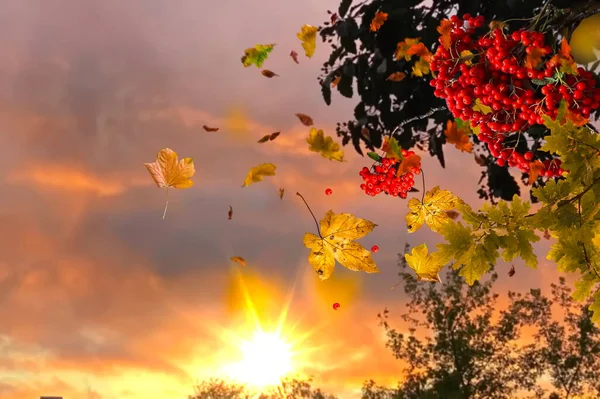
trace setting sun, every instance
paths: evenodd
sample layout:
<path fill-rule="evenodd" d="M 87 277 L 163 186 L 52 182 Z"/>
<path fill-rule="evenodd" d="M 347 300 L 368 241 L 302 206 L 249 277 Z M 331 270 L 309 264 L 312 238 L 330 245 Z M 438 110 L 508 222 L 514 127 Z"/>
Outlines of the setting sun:
<path fill-rule="evenodd" d="M 240 348 L 243 354 L 243 359 L 239 363 L 231 365 L 230 372 L 231 376 L 237 380 L 257 387 L 261 387 L 278 384 L 281 378 L 293 370 L 291 346 L 284 341 L 277 333 L 266 333 L 262 331 L 257 331 L 251 341 L 242 341 Z"/>

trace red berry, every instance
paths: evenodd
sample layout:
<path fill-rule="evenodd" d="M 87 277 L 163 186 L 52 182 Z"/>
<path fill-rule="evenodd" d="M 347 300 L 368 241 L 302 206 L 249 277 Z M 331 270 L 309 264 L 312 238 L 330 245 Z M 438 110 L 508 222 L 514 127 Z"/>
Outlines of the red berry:
<path fill-rule="evenodd" d="M 336 310 L 340 308 L 340 304 L 336 302 L 336 303 L 333 304 L 333 309 Z"/>
<path fill-rule="evenodd" d="M 377 245 L 373 245 L 371 248 L 371 252 L 375 253 L 379 251 L 379 247 Z"/>
<path fill-rule="evenodd" d="M 330 195 L 333 193 L 332 189 L 328 188 L 325 190 L 325 194 L 329 196 Z"/>

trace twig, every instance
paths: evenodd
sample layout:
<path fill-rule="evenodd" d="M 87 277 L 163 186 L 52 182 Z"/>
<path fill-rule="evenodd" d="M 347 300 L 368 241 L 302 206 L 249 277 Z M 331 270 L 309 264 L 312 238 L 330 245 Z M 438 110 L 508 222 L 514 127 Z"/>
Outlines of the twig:
<path fill-rule="evenodd" d="M 425 188 L 425 183 L 424 172 L 422 168 L 420 169 L 422 177 L 423 190 L 421 202 L 422 203 L 424 202 Z"/>
<path fill-rule="evenodd" d="M 313 212 L 310 207 L 307 203 L 303 196 L 298 192 L 297 191 L 296 195 L 300 196 L 303 201 L 308 209 L 314 220 L 317 227 L 317 231 L 320 238 L 323 239 L 324 239 L 321 234 L 319 225 L 317 220 Z"/>

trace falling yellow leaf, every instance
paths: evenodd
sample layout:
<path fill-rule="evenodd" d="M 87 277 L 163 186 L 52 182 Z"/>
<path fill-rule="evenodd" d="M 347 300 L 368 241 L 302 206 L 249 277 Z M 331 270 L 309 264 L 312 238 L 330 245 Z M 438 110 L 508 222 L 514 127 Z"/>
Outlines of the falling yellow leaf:
<path fill-rule="evenodd" d="M 331 86 L 332 87 L 336 87 L 339 83 L 341 80 L 341 76 L 342 75 L 338 76 L 332 81 Z"/>
<path fill-rule="evenodd" d="M 276 169 L 276 165 L 269 163 L 264 163 L 250 169 L 245 179 L 242 187 L 246 187 L 253 183 L 262 181 L 264 176 L 274 176 Z"/>
<path fill-rule="evenodd" d="M 453 209 L 459 204 L 460 199 L 451 192 L 446 190 L 441 190 L 439 186 L 435 186 L 425 194 L 423 202 L 416 198 L 412 198 L 408 203 L 408 207 L 411 211 L 406 215 L 407 229 L 410 234 L 418 230 L 425 222 L 433 232 L 439 232 L 441 227 L 447 222 L 451 220 L 449 216 L 445 211 Z"/>
<path fill-rule="evenodd" d="M 388 18 L 388 14 L 383 12 L 377 12 L 371 22 L 370 27 L 371 32 L 375 32 L 381 28 L 381 27 L 387 19 Z"/>
<path fill-rule="evenodd" d="M 424 58 L 422 57 L 413 65 L 411 75 L 413 76 L 422 77 L 426 74 L 430 74 L 430 63 Z"/>
<path fill-rule="evenodd" d="M 437 282 L 441 282 L 439 275 L 439 273 L 445 264 L 436 253 L 429 254 L 426 244 L 421 244 L 418 246 L 413 248 L 410 254 L 406 253 L 404 256 L 409 267 L 415 271 L 418 281 Z"/>
<path fill-rule="evenodd" d="M 150 163 L 144 163 L 144 165 L 159 188 L 167 187 L 167 199 L 165 209 L 163 215 L 165 219 L 168 206 L 168 188 L 171 187 L 179 189 L 185 189 L 193 186 L 193 182 L 191 179 L 195 173 L 194 163 L 192 158 L 186 158 L 179 160 L 176 152 L 168 148 L 164 148 L 158 153 L 156 162 Z"/>
<path fill-rule="evenodd" d="M 328 279 L 333 272 L 336 260 L 343 266 L 354 271 L 363 271 L 369 273 L 378 273 L 379 269 L 371 257 L 371 252 L 364 248 L 360 244 L 352 241 L 363 237 L 372 231 L 377 225 L 370 221 L 360 218 L 348 213 L 334 214 L 331 209 L 320 222 L 320 237 L 311 233 L 306 233 L 303 238 L 304 245 L 311 250 L 307 259 L 322 280 Z"/>
<path fill-rule="evenodd" d="M 532 162 L 530 162 L 530 169 L 528 175 L 529 173 L 528 185 L 532 185 L 537 179 L 541 170 L 544 169 L 544 165 L 540 160 L 536 160 Z"/>
<path fill-rule="evenodd" d="M 398 81 L 402 81 L 406 76 L 407 75 L 403 72 L 395 72 L 388 76 L 388 77 L 386 80 L 398 82 Z"/>
<path fill-rule="evenodd" d="M 309 133 L 309 137 L 305 141 L 309 144 L 309 150 L 311 151 L 320 153 L 324 157 L 330 160 L 335 160 L 340 162 L 344 162 L 344 152 L 340 149 L 340 145 L 334 142 L 332 137 L 328 136 L 324 136 L 323 130 L 314 128 L 312 128 Z"/>
<path fill-rule="evenodd" d="M 458 129 L 456 122 L 448 119 L 446 128 L 444 131 L 448 143 L 453 144 L 458 149 L 462 152 L 466 152 L 471 153 L 473 148 L 473 144 L 470 140 L 470 132 L 465 131 L 465 129 Z"/>
<path fill-rule="evenodd" d="M 264 45 L 258 44 L 251 48 L 247 48 L 244 52 L 244 54 L 241 58 L 241 61 L 245 67 L 250 67 L 253 63 L 256 67 L 260 68 L 268 57 L 269 53 L 274 49 L 275 44 L 270 44 Z"/>
<path fill-rule="evenodd" d="M 268 70 L 264 69 L 266 70 L 262 70 L 261 73 L 262 75 L 268 78 L 278 77 L 280 76 L 272 71 Z"/>
<path fill-rule="evenodd" d="M 302 41 L 302 46 L 305 51 L 305 55 L 310 59 L 314 54 L 316 46 L 316 35 L 318 31 L 318 28 L 310 25 L 303 25 L 300 32 L 297 33 L 297 38 Z"/>
<path fill-rule="evenodd" d="M 400 176 L 406 173 L 411 171 L 414 167 L 421 168 L 421 157 L 415 153 L 411 155 L 403 158 L 399 164 L 397 172 L 397 176 Z"/>
<path fill-rule="evenodd" d="M 239 264 L 243 267 L 247 266 L 246 265 L 246 262 L 244 258 L 237 256 L 233 256 L 235 257 L 231 257 L 230 260 Z"/>
<path fill-rule="evenodd" d="M 305 114 L 299 113 L 297 113 L 295 114 L 303 125 L 307 126 L 311 126 L 314 124 L 313 119 L 309 116 Z"/>
<path fill-rule="evenodd" d="M 443 19 L 440 23 L 440 24 L 437 28 L 437 32 L 441 35 L 440 40 L 441 43 L 445 49 L 449 49 L 451 43 L 451 39 L 452 23 L 451 21 L 447 19 Z"/>
<path fill-rule="evenodd" d="M 280 188 L 279 191 L 279 198 L 282 199 L 284 195 L 285 191 L 284 188 Z"/>

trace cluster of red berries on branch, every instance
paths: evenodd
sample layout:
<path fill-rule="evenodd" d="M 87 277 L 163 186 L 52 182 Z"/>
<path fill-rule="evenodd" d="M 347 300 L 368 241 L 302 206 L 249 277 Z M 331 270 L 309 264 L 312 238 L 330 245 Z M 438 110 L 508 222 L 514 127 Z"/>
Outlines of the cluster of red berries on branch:
<path fill-rule="evenodd" d="M 568 113 L 572 119 L 582 121 L 589 117 L 591 112 L 600 106 L 600 89 L 596 88 L 596 82 L 592 73 L 576 66 L 570 54 L 568 45 L 564 39 L 559 53 L 553 54 L 552 48 L 546 44 L 544 32 L 520 30 L 508 34 L 504 32 L 505 24 L 497 22 L 495 28 L 479 37 L 475 33 L 484 31 L 485 17 L 465 14 L 462 19 L 454 15 L 446 26 L 450 31 L 440 37 L 440 44 L 432 59 L 430 69 L 438 74 L 430 83 L 435 89 L 433 95 L 445 99 L 449 109 L 455 117 L 470 122 L 471 126 L 481 128 L 477 138 L 486 144 L 499 165 L 517 166 L 525 173 L 529 172 L 533 154 L 529 152 L 522 154 L 514 148 L 505 148 L 503 143 L 509 133 L 523 134 L 530 126 L 544 123 L 542 116 L 547 115 L 555 120 L 561 100 L 565 100 Z M 560 160 L 545 161 L 540 176 L 551 177 L 561 175 Z"/>
<path fill-rule="evenodd" d="M 359 174 L 365 182 L 359 186 L 366 194 L 374 197 L 381 193 L 399 197 L 403 199 L 407 198 L 408 193 L 414 185 L 414 175 L 420 174 L 420 168 L 416 166 L 411 167 L 409 171 L 398 176 L 397 173 L 399 164 L 397 159 L 382 157 L 378 164 L 373 167 L 375 173 L 372 173 L 367 167 L 363 167 Z M 415 154 L 413 151 L 401 150 L 403 157 L 408 157 Z"/>

